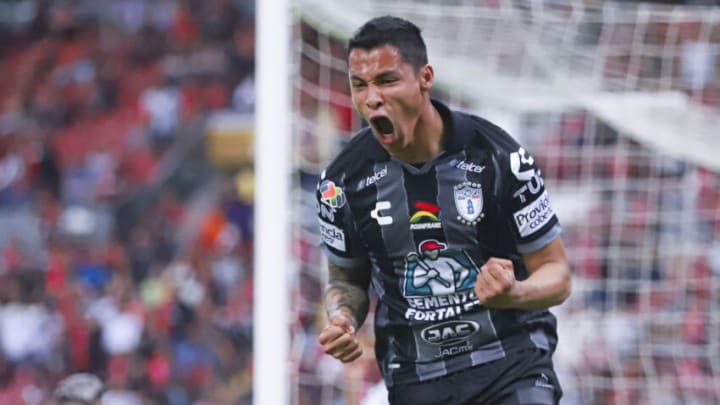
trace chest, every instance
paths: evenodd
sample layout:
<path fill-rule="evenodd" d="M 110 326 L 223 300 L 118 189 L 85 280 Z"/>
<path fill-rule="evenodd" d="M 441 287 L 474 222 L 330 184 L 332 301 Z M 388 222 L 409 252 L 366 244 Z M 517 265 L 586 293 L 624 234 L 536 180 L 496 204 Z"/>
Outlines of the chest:
<path fill-rule="evenodd" d="M 355 186 L 349 199 L 358 231 L 371 254 L 392 258 L 404 257 L 424 242 L 434 240 L 456 249 L 468 250 L 483 244 L 492 248 L 499 243 L 499 228 L 502 223 L 497 192 L 497 171 L 490 157 L 482 153 L 478 153 L 471 157 L 464 154 L 449 156 L 426 167 L 416 168 L 393 161 L 378 163 L 347 183 Z"/>

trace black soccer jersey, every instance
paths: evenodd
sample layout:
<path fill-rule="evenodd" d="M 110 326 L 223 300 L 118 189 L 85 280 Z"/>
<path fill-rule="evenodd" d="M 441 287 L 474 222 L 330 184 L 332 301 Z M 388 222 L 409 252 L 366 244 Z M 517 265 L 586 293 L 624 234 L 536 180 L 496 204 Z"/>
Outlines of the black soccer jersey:
<path fill-rule="evenodd" d="M 528 275 L 521 254 L 542 248 L 558 237 L 560 230 L 539 170 L 530 154 L 501 129 L 478 117 L 450 110 L 443 104 L 432 101 L 442 116 L 444 128 L 443 153 L 419 167 L 391 158 L 368 129 L 361 130 L 323 173 L 317 191 L 318 213 L 323 247 L 330 261 L 343 268 L 372 268 L 372 285 L 379 298 L 375 316 L 376 355 L 387 385 L 420 381 L 438 377 L 475 365 L 499 359 L 511 352 L 529 348 L 554 350 L 556 342 L 555 318 L 548 310 L 533 311 L 487 309 L 479 303 L 472 289 L 479 269 L 489 257 L 507 258 L 513 261 L 517 280 L 524 280 Z"/>

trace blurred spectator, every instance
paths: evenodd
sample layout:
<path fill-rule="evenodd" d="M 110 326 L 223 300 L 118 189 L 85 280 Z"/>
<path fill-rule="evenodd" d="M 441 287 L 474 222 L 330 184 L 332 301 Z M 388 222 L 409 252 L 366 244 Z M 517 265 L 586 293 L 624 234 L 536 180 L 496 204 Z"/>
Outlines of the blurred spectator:
<path fill-rule="evenodd" d="M 175 81 L 170 78 L 166 78 L 156 86 L 144 90 L 140 98 L 140 109 L 147 122 L 148 133 L 152 147 L 156 151 L 162 151 L 172 142 L 179 124 L 182 101 L 182 95 Z"/>

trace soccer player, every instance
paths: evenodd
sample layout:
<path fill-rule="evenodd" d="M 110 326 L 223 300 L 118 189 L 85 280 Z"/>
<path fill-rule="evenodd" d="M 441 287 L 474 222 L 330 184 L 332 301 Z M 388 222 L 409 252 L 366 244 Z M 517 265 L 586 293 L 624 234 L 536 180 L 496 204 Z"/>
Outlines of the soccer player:
<path fill-rule="evenodd" d="M 450 109 L 429 96 L 435 78 L 419 28 L 405 19 L 388 16 L 368 20 L 349 40 L 347 57 L 353 105 L 370 126 L 360 131 L 322 174 L 317 192 L 321 240 L 330 264 L 325 300 L 328 322 L 318 338 L 325 352 L 346 363 L 355 360 L 363 353 L 355 334 L 368 313 L 370 284 L 379 297 L 374 319 L 376 356 L 393 404 L 556 404 L 562 394 L 551 360 L 557 342 L 556 320 L 547 308 L 562 303 L 571 292 L 571 274 L 560 235 L 561 229 L 534 158 L 503 130 L 479 117 Z"/>

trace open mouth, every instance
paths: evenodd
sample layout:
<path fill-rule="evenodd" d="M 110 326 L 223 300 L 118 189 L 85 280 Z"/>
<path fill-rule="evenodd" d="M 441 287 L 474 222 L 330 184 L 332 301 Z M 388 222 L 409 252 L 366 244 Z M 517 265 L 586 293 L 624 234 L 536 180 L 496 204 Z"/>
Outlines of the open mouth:
<path fill-rule="evenodd" d="M 371 119 L 371 124 L 381 135 L 386 136 L 391 135 L 394 130 L 393 124 L 390 119 L 384 116 L 379 116 L 381 117 L 376 117 Z"/>

